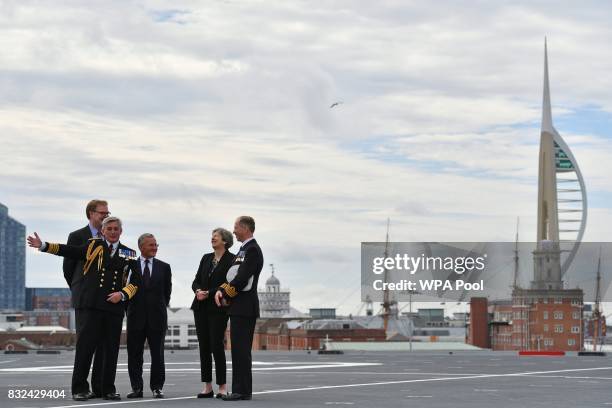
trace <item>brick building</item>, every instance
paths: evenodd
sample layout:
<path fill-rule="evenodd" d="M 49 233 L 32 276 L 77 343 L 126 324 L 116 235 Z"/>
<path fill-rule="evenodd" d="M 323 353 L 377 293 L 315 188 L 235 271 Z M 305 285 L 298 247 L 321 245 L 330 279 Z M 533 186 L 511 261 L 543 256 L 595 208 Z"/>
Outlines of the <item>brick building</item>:
<path fill-rule="evenodd" d="M 378 342 L 387 340 L 384 329 L 373 329 L 365 327 L 354 320 L 347 319 L 343 320 L 333 320 L 277 321 L 271 318 L 268 322 L 263 322 L 256 328 L 253 349 L 268 350 L 305 350 L 310 349 L 315 350 L 319 349 L 326 338 L 338 342 Z"/>
<path fill-rule="evenodd" d="M 500 301 L 495 301 L 488 304 L 484 298 L 472 299 L 470 329 L 468 342 L 476 346 L 496 350 L 577 351 L 582 349 L 584 334 L 584 321 L 582 312 L 583 304 L 583 292 L 579 289 L 568 290 L 564 289 L 550 290 L 528 289 L 514 289 L 512 300 Z"/>
<path fill-rule="evenodd" d="M 35 309 L 37 310 L 25 311 L 23 313 L 25 326 L 61 326 L 67 329 L 75 330 L 75 313 L 73 309 L 63 310 Z"/>
<path fill-rule="evenodd" d="M 26 288 L 26 305 L 25 310 L 43 309 L 64 311 L 71 309 L 71 293 L 69 288 L 65 287 L 66 288 Z"/>

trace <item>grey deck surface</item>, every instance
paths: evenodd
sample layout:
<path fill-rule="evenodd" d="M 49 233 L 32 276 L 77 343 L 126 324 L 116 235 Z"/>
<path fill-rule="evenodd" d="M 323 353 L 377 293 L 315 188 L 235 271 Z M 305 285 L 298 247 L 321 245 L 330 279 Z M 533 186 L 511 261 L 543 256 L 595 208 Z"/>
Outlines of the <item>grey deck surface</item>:
<path fill-rule="evenodd" d="M 190 407 L 236 405 L 258 407 L 317 407 L 340 406 L 365 407 L 523 407 L 601 407 L 612 406 L 612 362 L 610 357 L 580 357 L 573 355 L 562 357 L 518 357 L 516 353 L 479 351 L 447 352 L 348 352 L 343 355 L 320 355 L 303 352 L 254 352 L 254 395 L 252 401 L 228 402 L 198 399 L 194 397 L 201 389 L 197 351 L 166 351 L 166 380 L 164 400 L 152 400 L 147 389 L 143 400 L 129 400 L 124 397 L 130 391 L 126 352 L 121 350 L 116 385 L 123 399 L 117 403 L 96 399 L 86 402 L 72 402 L 69 388 L 74 352 L 63 352 L 58 355 L 0 355 L 0 407 L 129 406 Z M 43 390 L 64 390 L 66 398 L 52 399 L 8 399 L 9 390 Z M 148 357 L 145 352 L 145 384 L 148 384 Z M 231 364 L 227 372 L 231 381 Z"/>

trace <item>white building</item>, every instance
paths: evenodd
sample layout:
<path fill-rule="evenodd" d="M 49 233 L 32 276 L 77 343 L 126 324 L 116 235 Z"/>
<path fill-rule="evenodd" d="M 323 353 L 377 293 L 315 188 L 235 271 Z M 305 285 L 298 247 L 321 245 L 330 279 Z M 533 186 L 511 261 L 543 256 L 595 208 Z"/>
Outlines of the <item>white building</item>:
<path fill-rule="evenodd" d="M 198 343 L 193 312 L 190 308 L 168 308 L 168 328 L 165 340 L 165 348 L 198 348 Z"/>
<path fill-rule="evenodd" d="M 280 282 L 274 275 L 274 268 L 272 264 L 272 275 L 265 283 L 265 289 L 257 291 L 260 303 L 260 314 L 262 318 L 286 317 L 292 315 L 292 311 L 290 305 L 290 291 L 287 289 L 281 289 Z"/>

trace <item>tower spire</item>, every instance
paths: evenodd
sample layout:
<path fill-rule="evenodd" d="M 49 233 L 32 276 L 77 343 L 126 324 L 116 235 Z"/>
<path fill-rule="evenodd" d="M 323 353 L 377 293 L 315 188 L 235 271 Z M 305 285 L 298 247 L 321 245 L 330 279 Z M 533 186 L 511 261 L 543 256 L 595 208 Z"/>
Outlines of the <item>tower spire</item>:
<path fill-rule="evenodd" d="M 543 98 L 542 120 L 541 131 L 543 132 L 554 133 L 552 121 L 551 102 L 550 93 L 549 78 L 548 69 L 547 46 L 547 41 L 545 36 L 544 63 L 544 75 Z"/>

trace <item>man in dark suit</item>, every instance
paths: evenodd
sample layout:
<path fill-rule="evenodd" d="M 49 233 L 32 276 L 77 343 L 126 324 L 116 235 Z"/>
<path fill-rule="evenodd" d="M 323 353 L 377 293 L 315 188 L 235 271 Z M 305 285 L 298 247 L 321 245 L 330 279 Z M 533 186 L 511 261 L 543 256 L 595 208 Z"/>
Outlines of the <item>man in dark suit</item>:
<path fill-rule="evenodd" d="M 102 225 L 102 238 L 92 238 L 84 246 L 75 246 L 43 242 L 36 233 L 27 238 L 29 246 L 37 248 L 42 252 L 84 261 L 80 291 L 74 307 L 80 309 L 81 330 L 77 339 L 72 380 L 73 400 L 82 401 L 88 400 L 88 388 L 87 379 L 93 355 L 97 346 L 100 342 L 104 348 L 104 357 L 102 371 L 102 390 L 103 398 L 109 400 L 121 400 L 120 396 L 116 392 L 115 383 L 116 369 L 123 318 L 125 311 L 124 302 L 132 299 L 141 284 L 141 277 L 133 262 L 137 259 L 136 252 L 120 243 L 119 239 L 122 232 L 121 219 L 114 217 L 106 217 Z"/>
<path fill-rule="evenodd" d="M 249 216 L 241 216 L 236 219 L 234 226 L 234 234 L 242 245 L 228 273 L 228 282 L 223 284 L 215 295 L 215 301 L 219 306 L 224 302 L 229 303 L 228 314 L 230 318 L 230 330 L 232 365 L 232 393 L 223 397 L 224 401 L 250 400 L 252 396 L 252 360 L 251 351 L 256 320 L 259 316 L 259 301 L 257 293 L 258 280 L 264 261 L 262 252 L 253 235 L 255 228 L 255 220 Z"/>
<path fill-rule="evenodd" d="M 86 214 L 88 221 L 88 225 L 69 234 L 66 245 L 81 246 L 86 244 L 88 240 L 94 237 L 101 237 L 101 230 L 103 219 L 110 215 L 107 201 L 94 199 L 89 202 L 86 207 Z M 69 258 L 64 258 L 63 263 L 63 273 L 72 295 L 72 305 L 75 309 L 76 331 L 78 337 L 82 324 L 80 317 L 80 309 L 76 308 L 75 304 L 80 294 L 80 288 L 83 276 L 82 273 L 84 264 L 82 260 L 76 260 Z M 100 344 L 96 349 L 94 357 L 91 378 L 91 392 L 88 391 L 88 398 L 102 397 L 101 383 L 102 379 L 103 348 Z"/>
<path fill-rule="evenodd" d="M 126 397 L 131 398 L 143 398 L 143 363 L 144 341 L 148 342 L 151 355 L 150 387 L 155 398 L 164 398 L 162 390 L 165 380 L 164 351 L 165 334 L 167 329 L 167 309 L 169 305 L 172 287 L 170 265 L 155 258 L 158 248 L 157 242 L 153 234 L 145 233 L 138 238 L 138 245 L 141 253 L 136 266 L 142 277 L 143 285 L 136 295 L 129 301 L 127 312 L 127 332 L 128 368 L 132 390 Z"/>

